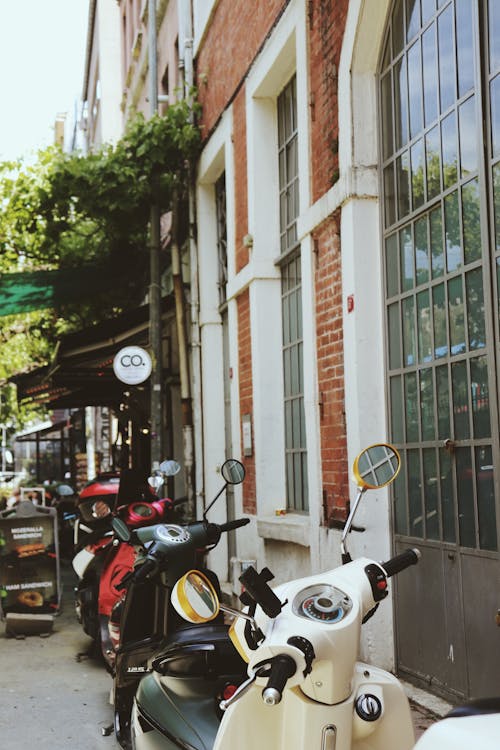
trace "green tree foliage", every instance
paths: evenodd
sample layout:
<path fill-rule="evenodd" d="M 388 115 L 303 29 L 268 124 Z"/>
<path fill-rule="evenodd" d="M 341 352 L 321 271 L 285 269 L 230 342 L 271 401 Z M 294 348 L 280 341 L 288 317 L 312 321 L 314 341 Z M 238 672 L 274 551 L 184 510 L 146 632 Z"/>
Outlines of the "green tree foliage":
<path fill-rule="evenodd" d="M 153 190 L 163 212 L 170 210 L 174 190 L 180 199 L 186 196 L 189 183 L 189 168 L 200 147 L 200 132 L 194 121 L 198 106 L 194 95 L 191 101 L 184 100 L 170 106 L 165 116 L 156 115 L 147 120 L 139 113 L 129 124 L 122 139 L 115 145 L 106 145 L 99 150 L 85 155 L 78 153 L 67 154 L 54 148 L 41 152 L 35 164 L 0 163 L 0 273 L 71 268 L 90 265 L 110 279 L 110 289 L 78 304 L 74 303 L 59 309 L 0 319 L 0 382 L 21 371 L 25 371 L 48 361 L 58 336 L 113 315 L 142 301 L 147 287 L 149 260 L 148 223 Z"/>

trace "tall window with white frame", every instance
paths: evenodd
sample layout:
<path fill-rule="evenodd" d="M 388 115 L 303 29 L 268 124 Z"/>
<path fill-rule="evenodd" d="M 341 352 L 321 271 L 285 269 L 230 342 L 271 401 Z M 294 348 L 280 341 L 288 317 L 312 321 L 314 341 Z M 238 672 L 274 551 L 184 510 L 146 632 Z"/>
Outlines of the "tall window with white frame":
<path fill-rule="evenodd" d="M 226 211 L 226 186 L 225 173 L 224 171 L 215 183 L 215 198 L 216 208 L 217 230 L 218 271 L 218 279 L 219 303 L 222 307 L 227 301 L 226 293 L 227 279 L 227 234 Z"/>
<path fill-rule="evenodd" d="M 285 450 L 287 498 L 287 508 L 296 512 L 308 512 L 307 454 L 305 430 L 303 371 L 302 288 L 300 246 L 297 240 L 296 224 L 299 211 L 299 186 L 296 79 L 294 75 L 279 96 L 277 103 L 280 216 L 280 254 L 279 263 L 281 271 L 282 326 L 284 389 Z"/>

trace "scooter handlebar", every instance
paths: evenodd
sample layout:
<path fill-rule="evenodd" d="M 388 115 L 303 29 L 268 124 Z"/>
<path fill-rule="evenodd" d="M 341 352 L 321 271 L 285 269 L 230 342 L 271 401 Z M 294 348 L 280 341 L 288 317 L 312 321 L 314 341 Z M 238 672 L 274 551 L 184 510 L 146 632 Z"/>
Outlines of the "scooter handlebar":
<path fill-rule="evenodd" d="M 295 674 L 297 667 L 293 658 L 286 654 L 278 654 L 271 662 L 271 666 L 270 675 L 266 686 L 262 692 L 263 701 L 268 705 L 277 705 L 281 700 L 283 691 L 288 679 Z"/>
<path fill-rule="evenodd" d="M 242 527 L 250 523 L 250 518 L 243 518 L 239 519 L 235 519 L 227 522 L 218 526 L 221 532 L 228 532 L 235 529 Z"/>
<path fill-rule="evenodd" d="M 385 562 L 380 563 L 388 578 L 400 572 L 410 566 L 418 563 L 421 557 L 420 551 L 416 548 L 410 548 L 397 555 Z"/>

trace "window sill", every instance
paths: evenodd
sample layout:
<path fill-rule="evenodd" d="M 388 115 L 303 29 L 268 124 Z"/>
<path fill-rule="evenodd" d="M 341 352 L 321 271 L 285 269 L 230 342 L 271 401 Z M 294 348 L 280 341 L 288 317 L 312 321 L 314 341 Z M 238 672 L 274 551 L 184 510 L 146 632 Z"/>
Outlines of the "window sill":
<path fill-rule="evenodd" d="M 309 516 L 290 513 L 282 516 L 268 516 L 262 517 L 257 520 L 257 533 L 261 538 L 294 543 L 306 547 L 310 547 L 310 520 Z"/>

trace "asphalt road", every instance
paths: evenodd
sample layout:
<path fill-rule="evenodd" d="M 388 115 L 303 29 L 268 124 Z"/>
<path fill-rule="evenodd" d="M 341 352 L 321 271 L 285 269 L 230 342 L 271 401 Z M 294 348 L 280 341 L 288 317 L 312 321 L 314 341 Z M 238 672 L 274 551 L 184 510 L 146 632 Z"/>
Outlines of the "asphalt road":
<path fill-rule="evenodd" d="M 63 596 L 61 613 L 55 618 L 52 633 L 48 638 L 33 634 L 21 640 L 5 635 L 5 623 L 0 623 L 0 746 L 2 750 L 28 750 L 32 747 L 38 750 L 117 750 L 119 746 L 113 734 L 104 737 L 101 731 L 112 724 L 112 709 L 108 699 L 112 682 L 101 662 L 87 658 L 77 661 L 77 655 L 88 650 L 90 641 L 77 622 L 73 607 L 73 588 L 76 576 L 66 562 L 62 567 Z"/>

